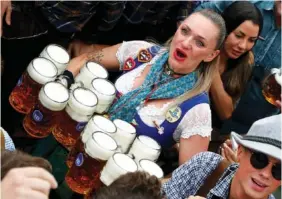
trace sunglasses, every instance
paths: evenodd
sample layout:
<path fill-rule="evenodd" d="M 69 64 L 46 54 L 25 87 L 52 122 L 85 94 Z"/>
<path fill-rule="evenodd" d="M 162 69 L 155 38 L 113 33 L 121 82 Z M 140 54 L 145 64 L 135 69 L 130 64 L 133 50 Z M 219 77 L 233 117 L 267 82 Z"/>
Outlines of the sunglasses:
<path fill-rule="evenodd" d="M 269 163 L 269 161 L 268 156 L 262 153 L 249 150 L 251 153 L 252 154 L 250 158 L 250 162 L 253 167 L 257 169 L 262 169 L 266 167 Z M 281 180 L 281 163 L 277 163 L 272 166 L 271 172 L 273 177 L 277 180 Z"/>

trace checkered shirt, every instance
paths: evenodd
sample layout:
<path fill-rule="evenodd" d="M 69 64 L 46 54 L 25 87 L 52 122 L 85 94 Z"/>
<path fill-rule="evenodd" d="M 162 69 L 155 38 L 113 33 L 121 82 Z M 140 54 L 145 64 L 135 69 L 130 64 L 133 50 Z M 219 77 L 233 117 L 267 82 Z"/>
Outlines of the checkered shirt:
<path fill-rule="evenodd" d="M 207 177 L 216 169 L 217 165 L 221 162 L 222 158 L 221 156 L 212 152 L 203 152 L 196 155 L 187 162 L 174 171 L 172 177 L 168 182 L 163 185 L 162 190 L 164 195 L 166 195 L 167 199 L 184 199 L 189 197 L 195 195 L 202 186 Z M 228 199 L 229 191 L 231 182 L 233 177 L 235 173 L 238 168 L 238 164 L 231 164 L 224 172 L 216 184 L 214 188 L 211 189 L 206 198 L 211 199 L 217 198 Z M 268 199 L 275 199 L 273 195 L 269 195 Z"/>

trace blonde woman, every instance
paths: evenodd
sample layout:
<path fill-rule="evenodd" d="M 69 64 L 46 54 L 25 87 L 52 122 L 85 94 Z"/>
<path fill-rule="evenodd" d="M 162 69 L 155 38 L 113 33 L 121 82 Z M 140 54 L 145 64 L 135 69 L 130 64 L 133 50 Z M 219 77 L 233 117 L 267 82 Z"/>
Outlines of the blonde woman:
<path fill-rule="evenodd" d="M 143 41 L 137 41 L 125 42 L 97 51 L 83 54 L 73 59 L 68 67 L 69 71 L 76 75 L 85 62 L 91 60 L 99 63 L 109 70 L 122 70 L 126 72 L 116 80 L 115 85 L 118 91 L 118 100 L 110 107 L 109 114 L 112 119 L 119 118 L 135 124 L 138 135 L 147 135 L 154 139 L 165 149 L 172 147 L 174 144 L 179 142 L 179 164 L 183 163 L 197 153 L 207 150 L 210 138 L 211 130 L 211 114 L 207 92 L 208 91 L 216 68 L 210 67 L 215 57 L 219 54 L 219 50 L 224 40 L 226 32 L 224 21 L 221 16 L 214 12 L 209 10 L 202 10 L 191 15 L 182 22 L 171 41 L 169 47 L 162 47 Z"/>

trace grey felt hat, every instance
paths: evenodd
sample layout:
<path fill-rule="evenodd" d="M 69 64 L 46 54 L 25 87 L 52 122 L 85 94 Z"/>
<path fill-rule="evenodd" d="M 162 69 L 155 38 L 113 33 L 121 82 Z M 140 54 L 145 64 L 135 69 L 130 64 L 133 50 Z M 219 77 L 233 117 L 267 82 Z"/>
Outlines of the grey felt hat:
<path fill-rule="evenodd" d="M 242 136 L 234 132 L 231 132 L 231 136 L 234 138 L 237 143 L 245 147 L 265 154 L 272 157 L 280 160 L 281 162 L 281 133 L 282 135 L 281 128 L 281 114 L 280 114 L 261 119 L 253 123 L 253 124 L 246 135 Z"/>

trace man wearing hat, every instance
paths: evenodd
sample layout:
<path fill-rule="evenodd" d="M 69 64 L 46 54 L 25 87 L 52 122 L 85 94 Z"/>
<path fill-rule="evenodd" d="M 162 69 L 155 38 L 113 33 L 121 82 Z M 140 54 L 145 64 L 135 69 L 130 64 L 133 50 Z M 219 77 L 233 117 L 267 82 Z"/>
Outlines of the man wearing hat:
<path fill-rule="evenodd" d="M 237 154 L 238 164 L 234 163 L 228 166 L 224 165 L 224 160 L 220 155 L 210 152 L 203 152 L 196 155 L 183 165 L 173 172 L 172 177 L 168 182 L 163 185 L 163 191 L 168 199 L 175 199 L 186 198 L 193 195 L 199 195 L 211 199 L 219 198 L 226 199 L 274 199 L 273 193 L 281 184 L 281 114 L 262 119 L 255 122 L 245 136 L 240 136 L 239 134 L 232 132 L 233 137 L 239 145 Z M 209 187 L 205 193 L 205 188 Z"/>

